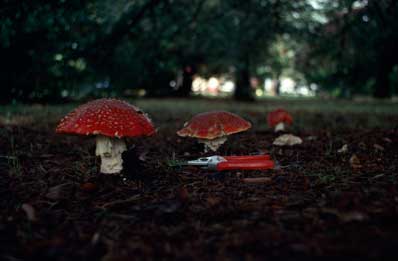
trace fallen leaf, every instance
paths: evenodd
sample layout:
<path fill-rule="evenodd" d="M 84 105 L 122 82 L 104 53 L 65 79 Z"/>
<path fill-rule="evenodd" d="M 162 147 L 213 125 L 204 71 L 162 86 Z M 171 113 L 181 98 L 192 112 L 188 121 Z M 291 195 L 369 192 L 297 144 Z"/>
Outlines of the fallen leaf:
<path fill-rule="evenodd" d="M 221 198 L 219 197 L 214 197 L 210 196 L 207 198 L 207 202 L 210 207 L 213 207 L 221 203 Z"/>
<path fill-rule="evenodd" d="M 384 147 L 378 144 L 374 144 L 373 147 L 374 147 L 376 151 L 384 151 Z"/>
<path fill-rule="evenodd" d="M 386 175 L 383 174 L 377 174 L 379 175 L 375 175 L 373 178 L 373 179 L 377 179 L 382 177 Z"/>
<path fill-rule="evenodd" d="M 314 141 L 317 140 L 317 136 L 309 136 L 305 138 L 307 139 L 306 140 L 310 141 Z"/>
<path fill-rule="evenodd" d="M 40 158 L 52 158 L 55 156 L 52 154 L 42 154 L 37 156 Z"/>
<path fill-rule="evenodd" d="M 339 211 L 338 209 L 332 208 L 322 208 L 321 211 L 323 213 L 336 216 L 340 221 L 344 223 L 355 222 L 359 222 L 364 221 L 368 219 L 368 217 L 366 214 L 356 211 L 348 211 L 350 212 Z"/>
<path fill-rule="evenodd" d="M 105 209 L 109 209 L 113 208 L 122 207 L 123 205 L 127 205 L 132 204 L 136 202 L 140 199 L 141 196 L 139 195 L 134 195 L 126 199 L 120 199 L 113 201 L 105 203 L 102 205 L 98 206 L 98 208 Z"/>
<path fill-rule="evenodd" d="M 182 207 L 182 203 L 180 201 L 176 200 L 165 200 L 163 201 L 154 203 L 149 205 L 144 208 L 146 209 L 155 211 L 157 215 L 168 214 L 173 213 L 177 211 Z"/>
<path fill-rule="evenodd" d="M 27 217 L 28 220 L 33 222 L 37 221 L 35 210 L 32 205 L 28 204 L 29 203 L 26 203 L 22 204 L 21 208 L 25 213 Z"/>
<path fill-rule="evenodd" d="M 348 212 L 339 212 L 338 218 L 344 223 L 354 222 L 358 222 L 365 221 L 368 217 L 368 216 L 360 212 L 356 211 L 352 211 Z"/>
<path fill-rule="evenodd" d="M 280 146 L 291 146 L 295 145 L 302 144 L 303 141 L 302 140 L 300 137 L 292 135 L 293 134 L 284 134 L 278 137 L 274 140 L 273 145 Z"/>
<path fill-rule="evenodd" d="M 365 143 L 364 142 L 360 142 L 358 145 L 360 149 L 361 148 L 362 150 L 366 150 L 367 148 Z"/>
<path fill-rule="evenodd" d="M 359 165 L 360 163 L 360 161 L 358 157 L 354 154 L 353 154 L 350 159 L 350 164 L 355 164 Z"/>
<path fill-rule="evenodd" d="M 336 152 L 341 153 L 347 153 L 348 151 L 348 146 L 349 145 L 345 144 Z"/>
<path fill-rule="evenodd" d="M 187 189 L 184 185 L 183 187 L 180 187 L 177 191 L 177 196 L 179 200 L 183 203 L 185 203 L 189 201 L 189 194 Z"/>
<path fill-rule="evenodd" d="M 99 242 L 101 235 L 99 232 L 95 232 L 92 237 L 91 240 L 91 245 L 95 245 Z"/>
<path fill-rule="evenodd" d="M 139 160 L 145 162 L 147 159 L 147 154 L 150 152 L 147 150 L 143 151 L 145 152 L 140 153 L 139 157 L 138 158 Z"/>
<path fill-rule="evenodd" d="M 97 185 L 91 182 L 88 182 L 84 183 L 80 185 L 80 189 L 86 192 L 92 192 L 96 190 L 97 190 Z"/>
<path fill-rule="evenodd" d="M 383 140 L 387 142 L 388 143 L 392 143 L 392 140 L 389 138 L 384 138 Z"/>
<path fill-rule="evenodd" d="M 249 184 L 268 184 L 272 182 L 272 179 L 268 177 L 260 177 L 258 178 L 246 178 L 242 179 L 243 182 Z"/>
<path fill-rule="evenodd" d="M 308 245 L 297 243 L 298 244 L 294 244 L 290 245 L 291 250 L 294 250 L 292 251 L 297 252 L 306 253 L 310 251 L 310 247 Z"/>
<path fill-rule="evenodd" d="M 353 169 L 357 169 L 362 167 L 361 163 L 358 157 L 354 154 L 353 154 L 350 159 L 349 161 L 351 166 Z"/>
<path fill-rule="evenodd" d="M 265 149 L 259 149 L 258 152 L 258 154 L 263 155 L 269 154 L 270 153 L 269 150 Z"/>
<path fill-rule="evenodd" d="M 49 188 L 47 195 L 46 193 L 46 198 L 54 200 L 58 200 L 61 199 L 66 198 L 71 191 L 73 184 L 69 182 L 67 183 L 62 184 Z"/>

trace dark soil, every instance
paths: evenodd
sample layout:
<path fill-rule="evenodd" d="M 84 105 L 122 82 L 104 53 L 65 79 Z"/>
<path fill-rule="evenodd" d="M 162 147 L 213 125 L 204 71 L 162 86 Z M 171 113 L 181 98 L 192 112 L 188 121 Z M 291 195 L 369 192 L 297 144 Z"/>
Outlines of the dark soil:
<path fill-rule="evenodd" d="M 174 126 L 181 126 L 182 120 L 168 128 L 162 127 L 156 136 L 143 139 L 128 140 L 129 146 L 134 148 L 125 153 L 126 170 L 123 177 L 97 174 L 99 160 L 94 157 L 94 139 L 89 137 L 60 136 L 53 133 L 54 124 L 29 126 L 1 126 L 0 149 L 0 251 L 2 260 L 125 260 L 140 259 L 183 259 L 188 260 L 229 259 L 233 260 L 279 258 L 283 260 L 293 260 L 311 257 L 343 257 L 360 260 L 370 258 L 397 257 L 398 241 L 398 130 L 373 129 L 321 130 L 309 133 L 295 133 L 304 139 L 303 145 L 281 148 L 271 146 L 276 135 L 267 131 L 258 132 L 254 130 L 234 136 L 220 150 L 220 155 L 242 155 L 268 152 L 282 168 L 269 171 L 238 171 L 219 173 L 188 167 L 169 167 L 170 162 L 201 156 L 202 147 L 192 140 L 177 138 Z M 270 177 L 272 181 L 262 184 L 248 184 L 241 181 L 246 177 Z M 344 144 L 348 144 L 348 153 L 336 153 Z M 350 158 L 355 154 L 358 160 L 350 163 Z"/>

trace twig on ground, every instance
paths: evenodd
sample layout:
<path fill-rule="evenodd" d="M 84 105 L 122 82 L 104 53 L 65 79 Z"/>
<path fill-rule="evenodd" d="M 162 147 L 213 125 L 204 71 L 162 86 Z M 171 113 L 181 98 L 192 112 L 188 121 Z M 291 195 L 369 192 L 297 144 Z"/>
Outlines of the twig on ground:
<path fill-rule="evenodd" d="M 243 183 L 252 184 L 267 184 L 272 183 L 272 178 L 266 177 L 260 177 L 258 178 L 244 178 L 242 179 Z"/>
<path fill-rule="evenodd" d="M 112 201 L 104 204 L 98 207 L 104 209 L 108 209 L 116 207 L 116 206 L 131 203 L 137 201 L 140 197 L 140 195 L 135 195 L 131 197 L 126 199 Z"/>

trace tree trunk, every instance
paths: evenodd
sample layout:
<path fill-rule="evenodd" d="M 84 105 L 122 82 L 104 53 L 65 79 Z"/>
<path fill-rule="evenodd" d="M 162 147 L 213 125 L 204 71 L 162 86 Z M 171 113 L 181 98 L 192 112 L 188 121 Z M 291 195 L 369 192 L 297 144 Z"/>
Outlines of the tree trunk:
<path fill-rule="evenodd" d="M 182 81 L 181 85 L 179 87 L 176 92 L 176 96 L 179 97 L 189 97 L 191 93 L 192 89 L 193 77 L 196 72 L 197 71 L 193 68 L 195 67 L 191 65 L 190 66 L 186 66 L 183 68 Z"/>
<path fill-rule="evenodd" d="M 378 61 L 378 65 L 376 77 L 376 84 L 374 93 L 374 97 L 383 99 L 384 98 L 391 98 L 392 94 L 391 86 L 390 81 L 390 76 L 396 63 L 395 56 L 395 48 L 391 44 L 387 44 L 381 48 L 379 57 Z"/>
<path fill-rule="evenodd" d="M 391 98 L 392 94 L 391 92 L 390 79 L 390 75 L 393 69 L 394 65 L 394 63 L 390 61 L 387 61 L 383 59 L 385 61 L 380 61 L 378 68 L 378 71 L 376 77 L 376 84 L 374 93 L 374 97 L 383 99 L 384 98 Z"/>
<path fill-rule="evenodd" d="M 275 90 L 275 94 L 276 96 L 280 96 L 280 91 L 281 83 L 280 76 L 281 78 L 281 74 L 279 71 L 276 75 L 275 81 L 274 84 Z"/>
<path fill-rule="evenodd" d="M 255 100 L 253 94 L 250 83 L 249 61 L 249 59 L 248 55 L 245 55 L 240 64 L 238 65 L 236 73 L 236 86 L 234 94 L 234 98 L 237 100 L 244 101 L 253 101 Z"/>

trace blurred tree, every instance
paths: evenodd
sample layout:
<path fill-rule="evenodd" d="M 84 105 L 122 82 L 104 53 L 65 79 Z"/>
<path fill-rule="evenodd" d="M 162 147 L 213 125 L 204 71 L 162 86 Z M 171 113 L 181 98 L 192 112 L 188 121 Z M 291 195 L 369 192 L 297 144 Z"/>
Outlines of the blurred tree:
<path fill-rule="evenodd" d="M 274 41 L 270 47 L 268 53 L 269 59 L 267 62 L 270 74 L 269 76 L 274 79 L 274 87 L 276 95 L 280 95 L 281 78 L 284 73 L 286 77 L 287 76 L 296 76 L 290 71 L 294 66 L 294 49 L 297 48 L 297 44 L 291 39 L 290 35 L 287 34 L 283 37 L 279 37 Z"/>
<path fill-rule="evenodd" d="M 39 100 L 46 97 L 53 99 L 61 96 L 57 87 L 71 85 L 74 81 L 68 81 L 69 77 L 73 77 L 77 80 L 81 80 L 81 73 L 85 66 L 84 59 L 68 60 L 67 57 L 78 49 L 91 37 L 98 24 L 94 17 L 86 14 L 92 14 L 93 10 L 90 10 L 93 2 L 87 1 L 83 4 L 78 0 L 64 1 L 45 1 L 41 0 L 21 1 L 6 1 L 2 5 L 0 11 L 1 38 L 0 43 L 1 64 L 0 77 L 4 85 L 0 100 L 7 101 L 11 99 L 28 100 Z M 83 39 L 83 34 L 88 36 Z"/>
<path fill-rule="evenodd" d="M 356 93 L 372 94 L 378 98 L 386 98 L 391 97 L 393 89 L 393 83 L 390 79 L 398 62 L 398 24 L 396 20 L 398 13 L 398 3 L 394 0 L 356 0 L 341 0 L 330 2 L 325 1 L 321 11 L 327 18 L 325 23 L 319 23 L 317 31 L 308 33 L 308 47 L 304 48 L 299 61 L 299 66 L 306 75 L 307 79 L 317 82 L 324 86 L 340 90 L 343 96 L 350 96 Z"/>
<path fill-rule="evenodd" d="M 250 0 L 246 1 L 230 0 L 87 0 L 82 3 L 77 0 L 46 1 L 42 0 L 18 1 L 4 0 L 0 10 L 1 39 L 0 52 L 2 58 L 0 76 L 6 86 L 0 100 L 56 100 L 81 92 L 83 86 L 93 86 L 100 93 L 120 95 L 129 90 L 145 89 L 148 95 L 175 95 L 184 97 L 190 94 L 193 78 L 196 73 L 213 74 L 234 73 L 236 85 L 235 98 L 243 100 L 253 100 L 250 77 L 258 74 L 259 68 L 266 67 L 277 81 L 281 74 L 293 66 L 291 52 L 296 59 L 296 65 L 304 74 L 309 82 L 315 82 L 330 88 L 346 89 L 348 93 L 372 91 L 376 97 L 388 97 L 397 78 L 392 76 L 397 67 L 397 3 L 392 0 L 348 0 L 328 1 Z"/>
<path fill-rule="evenodd" d="M 182 0 L 171 1 L 167 0 L 140 1 L 128 2 L 118 18 L 110 20 L 107 32 L 95 39 L 83 55 L 87 56 L 99 73 L 110 76 L 113 84 L 122 90 L 134 88 L 142 88 L 146 90 L 148 95 L 154 96 L 171 94 L 181 96 L 188 96 L 191 89 L 193 76 L 195 72 L 196 65 L 201 58 L 199 45 L 199 41 L 192 41 L 197 31 L 198 24 L 196 20 L 201 12 L 205 0 L 186 1 Z M 176 86 L 176 75 L 182 71 L 183 80 Z"/>
<path fill-rule="evenodd" d="M 94 82 L 102 82 L 110 80 L 108 84 L 99 84 L 119 93 L 130 88 L 145 88 L 150 95 L 161 95 L 172 91 L 171 84 L 175 90 L 174 95 L 185 96 L 190 94 L 193 76 L 201 64 L 207 64 L 208 72 L 227 71 L 235 70 L 237 86 L 235 95 L 237 99 L 252 100 L 252 95 L 249 80 L 256 64 L 266 57 L 266 50 L 277 34 L 286 31 L 289 26 L 285 14 L 299 7 L 303 1 L 272 0 L 228 1 L 212 0 L 144 0 L 130 1 L 92 0 L 81 3 L 75 0 L 65 1 L 52 1 L 35 0 L 15 2 L 6 0 L 1 10 L 2 40 L 0 51 L 5 58 L 1 77 L 9 87 L 2 99 L 14 98 L 23 100 L 54 99 L 66 90 L 77 89 L 85 79 Z M 176 75 L 182 75 L 182 81 L 175 81 Z"/>
<path fill-rule="evenodd" d="M 372 28 L 375 36 L 372 42 L 376 52 L 376 64 L 377 64 L 374 95 L 379 98 L 384 98 L 391 97 L 392 92 L 392 88 L 390 79 L 391 75 L 394 71 L 394 66 L 398 65 L 398 24 L 397 20 L 398 14 L 398 4 L 396 0 L 390 0 L 380 1 L 370 0 L 366 9 L 366 13 L 362 16 L 362 20 L 368 20 L 368 22 L 373 23 Z"/>
<path fill-rule="evenodd" d="M 245 100 L 253 100 L 253 93 L 250 84 L 250 76 L 254 74 L 258 65 L 262 65 L 272 59 L 270 56 L 269 48 L 279 35 L 292 32 L 295 19 L 291 14 L 300 12 L 305 9 L 308 5 L 307 1 L 269 0 L 251 0 L 247 1 L 231 0 L 224 1 L 215 1 L 212 11 L 218 18 L 209 25 L 209 37 L 212 43 L 212 48 L 208 50 L 210 58 L 209 63 L 214 66 L 218 67 L 223 67 L 226 72 L 232 65 L 235 72 L 235 77 L 236 87 L 234 95 L 236 99 Z M 219 59 L 219 61 L 214 61 L 214 59 Z"/>

